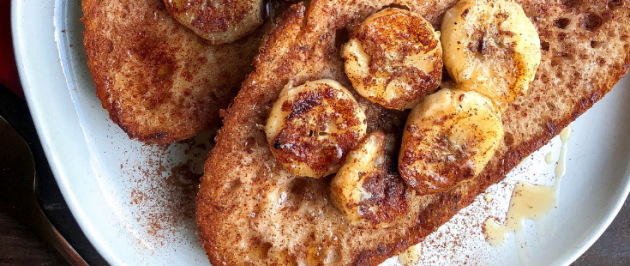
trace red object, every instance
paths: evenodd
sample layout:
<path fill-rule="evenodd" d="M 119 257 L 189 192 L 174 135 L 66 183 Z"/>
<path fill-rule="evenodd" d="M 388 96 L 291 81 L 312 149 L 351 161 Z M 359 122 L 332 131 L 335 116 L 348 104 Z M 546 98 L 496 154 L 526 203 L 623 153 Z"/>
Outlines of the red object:
<path fill-rule="evenodd" d="M 11 31 L 10 10 L 11 1 L 7 0 L 2 0 L 0 3 L 0 82 L 20 97 L 24 97 L 17 70 L 13 49 Z"/>

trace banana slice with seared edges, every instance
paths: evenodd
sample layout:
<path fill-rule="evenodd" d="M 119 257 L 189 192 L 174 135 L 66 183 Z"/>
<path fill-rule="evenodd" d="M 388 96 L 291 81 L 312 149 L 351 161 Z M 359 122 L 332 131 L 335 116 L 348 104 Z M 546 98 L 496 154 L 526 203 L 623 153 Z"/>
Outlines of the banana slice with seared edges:
<path fill-rule="evenodd" d="M 362 109 L 349 91 L 336 81 L 325 79 L 306 83 L 297 87 L 287 86 L 280 94 L 279 98 L 273 105 L 265 127 L 266 136 L 274 157 L 291 173 L 295 175 L 318 178 L 337 172 L 343 163 L 347 154 L 366 133 L 366 117 Z"/>
<path fill-rule="evenodd" d="M 411 111 L 404 130 L 402 144 L 399 157 L 399 172 L 407 184 L 412 187 L 421 195 L 443 192 L 449 190 L 462 181 L 470 179 L 479 174 L 492 157 L 504 135 L 501 118 L 497 109 L 490 99 L 474 91 L 469 91 L 442 89 L 426 98 Z"/>
<path fill-rule="evenodd" d="M 397 218 L 408 213 L 408 200 L 415 192 L 406 185 L 396 170 L 396 150 L 399 146 L 392 134 L 386 136 L 381 130 L 367 135 L 349 154 L 345 163 L 333 179 L 330 186 L 331 198 L 333 204 L 351 224 L 373 227 L 385 227 Z"/>
<path fill-rule="evenodd" d="M 518 96 L 526 94 L 529 84 L 533 80 L 541 60 L 540 41 L 537 31 L 518 3 L 504 0 L 462 0 L 445 13 L 442 24 L 442 35 L 441 39 L 444 51 L 444 64 L 451 77 L 464 88 L 476 91 L 489 97 L 495 101 L 507 103 L 514 101 Z"/>
<path fill-rule="evenodd" d="M 263 7 L 264 1 L 260 0 L 163 0 L 166 7 L 171 16 L 180 23 L 191 30 L 199 36 L 209 41 L 215 45 L 230 43 L 235 41 L 251 33 L 263 23 Z"/>
<path fill-rule="evenodd" d="M 433 27 L 421 16 L 406 10 L 394 8 L 387 8 L 369 17 L 362 23 L 358 27 L 349 40 L 342 49 L 342 56 L 345 60 L 345 70 L 355 89 L 358 93 L 366 98 L 387 108 L 400 110 L 412 108 L 423 98 L 437 89 L 442 78 L 442 50 L 439 33 L 434 31 Z"/>

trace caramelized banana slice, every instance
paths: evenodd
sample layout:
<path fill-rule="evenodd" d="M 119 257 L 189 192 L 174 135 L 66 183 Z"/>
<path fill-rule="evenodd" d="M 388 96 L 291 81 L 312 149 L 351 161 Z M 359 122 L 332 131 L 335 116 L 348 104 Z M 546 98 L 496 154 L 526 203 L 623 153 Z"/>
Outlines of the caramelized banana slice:
<path fill-rule="evenodd" d="M 262 14 L 263 0 L 164 0 L 167 9 L 173 18 L 186 27 L 190 29 L 198 35 L 216 45 L 234 42 L 254 31 L 263 21 Z"/>
<path fill-rule="evenodd" d="M 399 171 L 405 182 L 416 190 L 419 195 L 437 193 L 449 190 L 459 182 L 470 179 L 479 174 L 493 155 L 504 135 L 502 122 L 497 109 L 489 98 L 473 91 L 467 91 L 443 89 L 427 97 L 411 111 L 404 130 L 401 150 L 399 157 Z"/>
<path fill-rule="evenodd" d="M 392 8 L 388 8 L 369 17 L 359 26 L 348 43 L 343 46 L 342 56 L 345 60 L 345 70 L 355 89 L 358 93 L 366 98 L 387 108 L 401 110 L 413 107 L 427 95 L 435 91 L 439 85 L 442 75 L 442 49 L 439 39 L 439 32 L 435 32 L 432 26 L 421 16 L 406 10 Z"/>
<path fill-rule="evenodd" d="M 393 136 L 387 136 L 382 132 L 378 131 L 366 136 L 349 154 L 345 163 L 331 182 L 331 200 L 334 205 L 346 218 L 352 224 L 385 227 L 396 218 L 407 213 L 409 197 L 413 194 L 404 183 L 402 179 L 398 174 L 395 167 L 396 154 L 394 149 L 398 146 Z"/>
<path fill-rule="evenodd" d="M 498 0 L 462 0 L 446 12 L 442 24 L 442 44 L 444 48 L 444 63 L 450 75 L 465 88 L 479 92 L 496 101 L 509 103 L 513 101 L 520 95 L 525 95 L 528 89 L 529 84 L 533 79 L 541 60 L 540 41 L 537 31 L 518 3 L 510 1 Z"/>
<path fill-rule="evenodd" d="M 366 133 L 366 117 L 362 109 L 349 91 L 336 81 L 323 79 L 306 83 L 297 87 L 288 87 L 283 90 L 271 110 L 265 128 L 266 136 L 273 154 L 278 161 L 291 173 L 295 175 L 319 178 L 337 172 L 344 160 L 347 154 Z"/>

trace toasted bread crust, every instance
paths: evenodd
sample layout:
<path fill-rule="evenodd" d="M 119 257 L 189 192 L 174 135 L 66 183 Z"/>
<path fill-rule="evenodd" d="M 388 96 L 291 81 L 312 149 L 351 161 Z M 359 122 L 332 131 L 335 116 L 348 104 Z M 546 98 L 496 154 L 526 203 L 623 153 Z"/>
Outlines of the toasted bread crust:
<path fill-rule="evenodd" d="M 264 29 L 260 28 L 258 33 L 228 45 L 213 46 L 171 18 L 161 0 L 119 1 L 83 0 L 82 5 L 84 16 L 81 21 L 85 24 L 84 41 L 90 71 L 96 87 L 96 93 L 113 122 L 120 126 L 131 138 L 153 143 L 169 143 L 194 136 L 219 124 L 219 109 L 227 107 L 240 88 L 240 83 L 251 69 L 251 61 L 256 53 Z"/>
<path fill-rule="evenodd" d="M 264 124 L 270 106 L 286 83 L 300 84 L 306 81 L 327 78 L 335 79 L 348 87 L 335 40 L 337 30 L 352 26 L 391 2 L 387 1 L 350 1 L 314 0 L 307 9 L 299 5 L 291 8 L 263 44 L 255 62 L 256 70 L 248 76 L 232 107 L 228 109 L 224 124 L 217 137 L 217 145 L 205 163 L 205 173 L 197 199 L 197 218 L 200 240 L 213 265 L 240 265 L 248 262 L 264 265 L 281 265 L 300 262 L 313 265 L 329 263 L 339 265 L 375 265 L 419 242 L 469 204 L 489 186 L 499 181 L 525 157 L 542 146 L 612 89 L 615 83 L 627 73 L 630 63 L 630 1 L 607 2 L 603 0 L 577 1 L 547 5 L 538 1 L 519 1 L 539 32 L 543 53 L 541 65 L 527 95 L 506 107 L 502 117 L 506 134 L 493 158 L 478 177 L 460 184 L 448 192 L 420 197 L 410 202 L 410 212 L 389 228 L 361 228 L 350 226 L 328 200 L 327 179 L 319 180 L 298 178 L 287 174 L 271 155 L 260 125 Z M 368 133 L 377 130 L 400 134 L 407 113 L 385 110 L 381 107 L 355 95 L 365 111 L 368 122 Z M 438 29 L 441 14 L 454 4 L 453 1 L 399 2 L 422 15 Z M 572 22 L 562 27 L 554 26 L 562 18 L 569 18 Z"/>

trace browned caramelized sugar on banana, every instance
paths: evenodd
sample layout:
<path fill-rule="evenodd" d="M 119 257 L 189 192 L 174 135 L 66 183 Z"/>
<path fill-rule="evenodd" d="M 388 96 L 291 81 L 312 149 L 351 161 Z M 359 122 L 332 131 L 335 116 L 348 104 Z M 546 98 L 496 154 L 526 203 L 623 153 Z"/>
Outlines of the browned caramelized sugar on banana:
<path fill-rule="evenodd" d="M 415 188 L 419 195 L 438 193 L 449 190 L 460 182 L 471 179 L 481 172 L 494 153 L 504 134 L 503 126 L 497 108 L 490 99 L 476 92 L 444 89 L 429 96 L 421 103 L 413 109 L 409 116 L 403 137 L 399 160 L 399 170 L 406 183 Z"/>
<path fill-rule="evenodd" d="M 345 163 L 332 181 L 330 187 L 332 202 L 351 224 L 360 226 L 379 227 L 386 227 L 398 218 L 408 213 L 409 199 L 413 194 L 398 173 L 396 166 L 397 152 L 400 144 L 393 135 L 386 135 L 380 130 L 365 137 L 349 154 Z"/>
<path fill-rule="evenodd" d="M 476 155 L 476 151 L 468 148 L 478 144 L 478 141 L 473 140 L 469 140 L 462 144 L 457 144 L 450 141 L 446 132 L 436 136 L 433 140 L 433 144 L 430 148 L 437 153 L 449 153 L 445 156 L 437 157 L 430 156 L 432 152 L 417 154 L 413 151 L 407 149 L 401 156 L 401 170 L 408 178 L 413 187 L 424 187 L 419 190 L 426 194 L 441 192 L 447 190 L 461 181 L 469 179 L 475 176 L 474 166 L 471 158 Z M 419 127 L 415 125 L 410 125 L 405 128 L 412 136 L 407 140 L 411 143 L 419 143 L 425 140 L 425 135 Z M 423 171 L 419 171 L 405 167 L 421 160 L 425 160 L 427 163 L 439 165 L 435 169 L 432 174 L 428 174 Z"/>
<path fill-rule="evenodd" d="M 442 24 L 443 35 L 441 39 L 444 49 L 444 63 L 449 73 L 456 82 L 462 84 L 461 89 L 473 90 L 485 95 L 498 102 L 513 102 L 520 96 L 525 95 L 528 90 L 529 83 L 533 81 L 541 59 L 540 39 L 536 29 L 519 4 L 511 1 L 479 0 L 462 0 L 446 12 Z"/>
<path fill-rule="evenodd" d="M 304 85 L 292 88 L 287 86 L 273 106 L 265 128 L 270 148 L 276 159 L 291 173 L 297 175 L 318 178 L 334 173 L 338 170 L 347 154 L 365 134 L 366 130 L 365 114 L 350 92 L 338 83 L 331 80 L 321 80 L 305 83 Z"/>
<path fill-rule="evenodd" d="M 264 1 L 260 0 L 163 0 L 170 14 L 180 23 L 190 29 L 198 35 L 216 45 L 233 42 L 251 33 L 263 23 L 262 9 Z"/>
<path fill-rule="evenodd" d="M 427 21 L 421 16 L 406 10 L 394 8 L 387 8 L 369 17 L 357 27 L 348 43 L 343 47 L 342 55 L 345 60 L 345 71 L 357 92 L 372 101 L 378 103 L 387 108 L 401 110 L 411 108 L 417 104 L 423 97 L 435 91 L 439 85 L 442 75 L 442 48 L 439 35 Z"/>
<path fill-rule="evenodd" d="M 387 171 L 383 170 L 367 174 L 362 178 L 365 180 L 361 188 L 370 194 L 370 198 L 362 200 L 359 204 L 358 208 L 360 213 L 362 213 L 364 218 L 373 225 L 383 225 L 383 227 L 389 223 L 393 222 L 399 216 L 407 214 L 410 194 L 408 188 L 400 176 Z"/>

